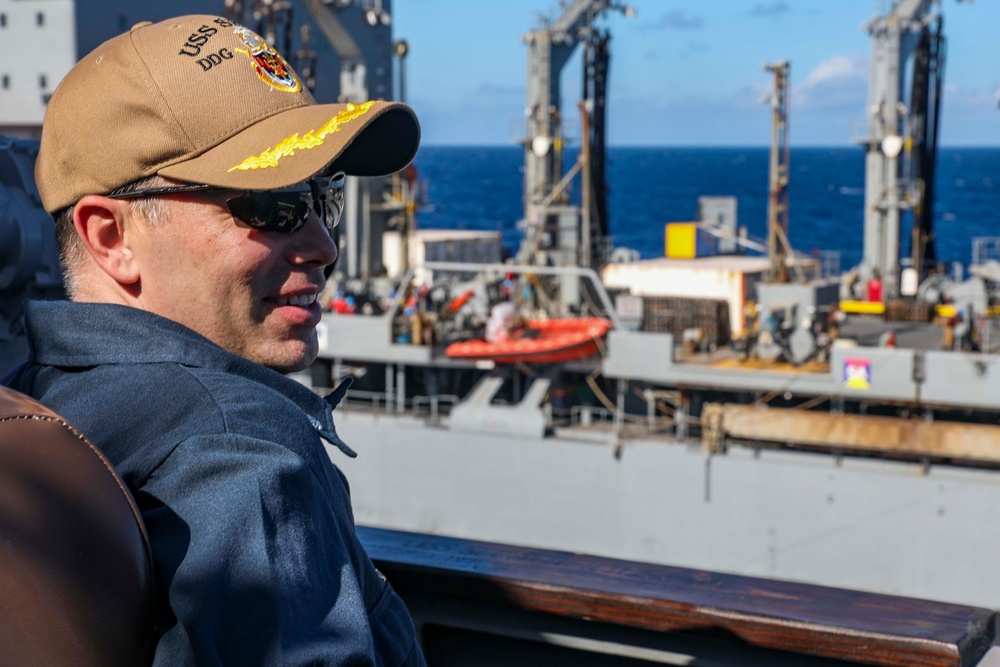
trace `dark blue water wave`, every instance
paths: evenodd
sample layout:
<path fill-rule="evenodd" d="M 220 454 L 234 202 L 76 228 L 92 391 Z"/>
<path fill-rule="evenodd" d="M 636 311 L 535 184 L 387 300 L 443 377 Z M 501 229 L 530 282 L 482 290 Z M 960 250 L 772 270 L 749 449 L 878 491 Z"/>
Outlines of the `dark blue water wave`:
<path fill-rule="evenodd" d="M 645 259 L 663 255 L 664 223 L 697 219 L 697 200 L 700 195 L 730 195 L 738 197 L 739 221 L 755 237 L 765 237 L 768 177 L 768 149 L 762 148 L 612 148 L 608 167 L 610 223 L 615 245 L 636 248 Z M 502 231 L 507 247 L 516 248 L 521 237 L 514 224 L 522 217 L 523 156 L 519 147 L 423 147 L 415 162 L 428 182 L 431 207 L 419 214 L 421 227 Z M 843 269 L 856 265 L 862 257 L 864 154 L 860 148 L 801 148 L 792 150 L 790 190 L 790 238 L 795 249 L 808 252 L 818 249 L 840 251 Z M 935 217 L 939 260 L 969 262 L 973 237 L 1000 236 L 1000 148 L 951 148 L 940 150 Z M 903 248 L 908 249 L 908 232 L 904 231 Z"/>

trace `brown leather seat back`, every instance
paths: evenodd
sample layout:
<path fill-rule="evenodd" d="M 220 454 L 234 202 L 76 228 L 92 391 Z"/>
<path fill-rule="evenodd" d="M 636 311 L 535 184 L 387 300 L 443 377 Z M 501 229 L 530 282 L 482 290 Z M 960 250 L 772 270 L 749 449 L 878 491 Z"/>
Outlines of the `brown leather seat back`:
<path fill-rule="evenodd" d="M 97 666 L 149 664 L 152 659 L 153 637 L 152 569 L 148 543 L 134 499 L 102 453 L 80 433 L 40 403 L 0 386 L 0 665 Z"/>

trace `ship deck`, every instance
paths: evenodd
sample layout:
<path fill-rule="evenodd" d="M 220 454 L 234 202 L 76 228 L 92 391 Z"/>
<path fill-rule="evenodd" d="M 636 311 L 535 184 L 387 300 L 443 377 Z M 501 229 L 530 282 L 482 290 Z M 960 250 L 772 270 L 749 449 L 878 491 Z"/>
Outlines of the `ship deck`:
<path fill-rule="evenodd" d="M 894 333 L 896 340 L 896 347 L 920 350 L 940 350 L 944 329 L 942 325 L 930 322 L 886 322 L 882 317 L 870 316 L 849 316 L 840 332 L 840 339 L 853 340 L 860 346 L 878 346 L 880 336 L 890 329 Z"/>

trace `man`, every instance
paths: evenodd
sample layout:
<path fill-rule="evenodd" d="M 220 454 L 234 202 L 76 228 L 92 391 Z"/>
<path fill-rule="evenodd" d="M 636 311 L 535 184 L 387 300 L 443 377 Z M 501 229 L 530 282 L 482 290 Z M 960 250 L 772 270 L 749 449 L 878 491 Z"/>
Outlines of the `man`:
<path fill-rule="evenodd" d="M 330 234 L 343 208 L 343 173 L 365 176 L 391 173 L 405 167 L 417 150 L 420 129 L 410 109 L 398 104 L 317 105 L 284 60 L 257 35 L 227 19 L 211 16 L 190 16 L 137 27 L 97 48 L 69 73 L 49 101 L 35 175 L 45 209 L 55 216 L 70 301 L 29 303 L 25 311 L 32 357 L 7 382 L 58 411 L 104 450 L 128 484 L 141 509 L 152 547 L 157 613 L 156 665 L 244 665 L 423 664 L 412 623 L 402 603 L 371 563 L 357 540 L 345 480 L 326 455 L 321 439 L 354 456 L 335 432 L 331 412 L 343 391 L 324 400 L 279 373 L 307 368 L 317 355 L 318 296 L 337 250 Z"/>

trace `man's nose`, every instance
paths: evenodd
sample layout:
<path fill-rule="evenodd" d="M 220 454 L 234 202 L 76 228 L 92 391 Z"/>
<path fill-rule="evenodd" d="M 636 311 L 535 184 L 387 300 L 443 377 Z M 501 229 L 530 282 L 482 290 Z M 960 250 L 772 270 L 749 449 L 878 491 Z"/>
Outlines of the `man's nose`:
<path fill-rule="evenodd" d="M 333 263 L 338 255 L 338 249 L 328 229 L 317 214 L 311 214 L 303 227 L 290 235 L 292 241 L 290 251 L 293 263 L 320 266 L 326 266 Z"/>

